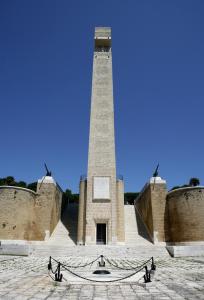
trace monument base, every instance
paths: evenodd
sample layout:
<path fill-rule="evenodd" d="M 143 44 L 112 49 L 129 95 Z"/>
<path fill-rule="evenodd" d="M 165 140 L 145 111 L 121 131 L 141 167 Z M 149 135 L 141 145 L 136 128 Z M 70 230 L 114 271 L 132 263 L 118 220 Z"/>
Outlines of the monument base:
<path fill-rule="evenodd" d="M 0 255 L 6 255 L 23 256 L 28 256 L 30 253 L 30 248 L 28 242 L 23 240 L 1 240 L 0 247 Z"/>
<path fill-rule="evenodd" d="M 172 257 L 176 257 L 195 256 L 204 256 L 204 242 L 197 242 L 193 243 L 189 242 L 190 243 L 177 243 L 173 245 L 167 245 L 166 248 Z"/>

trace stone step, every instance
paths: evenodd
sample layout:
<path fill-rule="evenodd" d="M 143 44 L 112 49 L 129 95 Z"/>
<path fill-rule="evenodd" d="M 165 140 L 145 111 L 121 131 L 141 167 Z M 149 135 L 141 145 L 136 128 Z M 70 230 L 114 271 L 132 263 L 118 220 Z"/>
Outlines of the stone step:
<path fill-rule="evenodd" d="M 150 245 L 151 243 L 147 233 L 146 229 L 139 216 L 136 214 L 135 209 L 133 205 L 125 205 L 124 207 L 125 221 L 125 239 L 126 245 L 133 245 L 137 246 L 139 244 L 146 246 Z M 138 224 L 140 229 L 139 231 L 138 229 Z"/>
<path fill-rule="evenodd" d="M 77 230 L 78 210 L 78 205 L 74 203 L 70 203 L 65 209 L 62 216 L 61 220 L 58 223 L 51 235 L 50 238 L 47 242 L 47 244 L 59 244 L 64 246 L 66 245 L 68 246 L 72 246 L 76 244 L 77 236 Z"/>
<path fill-rule="evenodd" d="M 77 239 L 77 230 L 78 210 L 78 205 L 74 203 L 70 203 L 66 208 L 63 213 L 61 220 L 58 223 L 49 239 L 46 243 L 52 245 L 75 246 Z"/>
<path fill-rule="evenodd" d="M 117 246 L 72 246 L 66 247 L 50 245 L 31 245 L 30 251 L 33 256 L 47 256 L 47 257 L 51 256 L 55 257 L 64 256 L 88 256 L 86 257 L 103 255 L 109 257 L 123 257 L 127 256 L 136 257 L 152 257 L 150 256 L 159 257 L 164 257 L 162 256 L 168 257 L 169 255 L 165 247 L 152 245 L 148 247 L 144 247 L 143 245 L 139 245 L 135 247 Z"/>

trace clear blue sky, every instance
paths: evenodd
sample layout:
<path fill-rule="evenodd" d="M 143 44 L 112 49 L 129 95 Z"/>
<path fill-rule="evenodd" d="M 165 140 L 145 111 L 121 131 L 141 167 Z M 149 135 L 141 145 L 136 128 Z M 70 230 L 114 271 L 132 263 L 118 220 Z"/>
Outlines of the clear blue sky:
<path fill-rule="evenodd" d="M 55 0 L 15 1 L 1 0 L 0 5 L 0 177 L 12 175 L 18 180 L 29 182 L 35 181 L 45 174 L 43 163 L 47 163 L 58 183 L 64 188 L 70 187 L 74 193 L 78 191 L 79 177 L 87 172 L 88 142 L 94 26 L 111 26 L 112 28 L 116 143 L 117 173 L 124 175 L 126 191 L 139 191 L 151 176 L 156 165 L 160 162 L 160 175 L 167 180 L 169 189 L 173 186 L 187 183 L 190 177 L 198 177 L 204 185 L 204 140 L 203 136 L 204 90 L 204 0 L 193 1 L 183 0 L 160 1 L 130 0 L 125 1 L 111 0 L 96 1 L 88 0 Z"/>

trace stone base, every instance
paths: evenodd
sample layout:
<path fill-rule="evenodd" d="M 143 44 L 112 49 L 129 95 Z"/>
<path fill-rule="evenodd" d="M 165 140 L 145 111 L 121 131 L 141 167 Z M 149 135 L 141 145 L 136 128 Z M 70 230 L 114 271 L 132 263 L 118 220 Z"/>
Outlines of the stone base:
<path fill-rule="evenodd" d="M 30 249 L 29 244 L 25 241 L 20 241 L 22 240 L 16 241 L 4 240 L 2 241 L 1 239 L 0 250 L 0 255 L 6 255 L 23 256 L 28 256 L 30 253 Z"/>
<path fill-rule="evenodd" d="M 204 256 L 204 245 L 202 244 L 198 245 L 197 244 L 193 245 L 167 245 L 166 248 L 172 257 L 176 257 L 193 256 Z"/>

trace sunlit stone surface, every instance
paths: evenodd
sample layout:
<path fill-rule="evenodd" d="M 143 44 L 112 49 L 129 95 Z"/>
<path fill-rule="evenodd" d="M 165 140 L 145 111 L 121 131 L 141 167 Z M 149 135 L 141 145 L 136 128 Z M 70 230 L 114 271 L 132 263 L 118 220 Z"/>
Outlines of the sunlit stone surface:
<path fill-rule="evenodd" d="M 21 300 L 26 299 L 98 299 L 129 299 L 127 300 L 136 299 L 204 299 L 204 257 L 182 258 L 177 259 L 169 258 L 156 258 L 157 269 L 151 284 L 144 284 L 142 279 L 138 280 L 130 279 L 126 282 L 108 283 L 94 283 L 79 279 L 75 276 L 63 271 L 66 278 L 61 284 L 54 281 L 49 277 L 47 269 L 48 258 L 30 257 L 18 257 L 0 256 L 0 299 L 17 299 Z M 78 257 L 70 258 L 60 257 L 60 261 L 74 265 L 83 264 L 95 257 Z M 127 266 L 126 259 L 131 264 L 141 263 L 141 260 L 131 257 L 121 257 L 113 258 L 110 259 L 122 266 Z M 94 264 L 93 265 L 75 270 L 73 272 L 89 277 L 98 265 Z M 130 273 L 130 271 L 119 271 L 113 268 L 112 270 L 113 276 L 119 276 Z"/>

